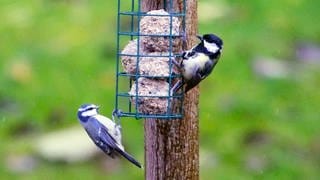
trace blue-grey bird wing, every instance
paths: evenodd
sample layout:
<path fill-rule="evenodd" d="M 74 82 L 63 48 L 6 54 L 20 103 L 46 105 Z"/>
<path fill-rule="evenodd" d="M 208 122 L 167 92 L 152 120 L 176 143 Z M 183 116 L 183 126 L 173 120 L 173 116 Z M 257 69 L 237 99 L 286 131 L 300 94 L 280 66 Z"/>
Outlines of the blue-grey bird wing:
<path fill-rule="evenodd" d="M 93 118 L 91 118 L 87 121 L 90 121 L 90 125 L 87 125 L 85 129 L 90 137 L 99 148 L 109 155 L 112 155 L 112 151 L 118 148 L 116 141 L 108 132 L 107 128 L 95 119 Z"/>
<path fill-rule="evenodd" d="M 91 121 L 91 125 L 85 128 L 88 133 L 90 137 L 99 148 L 112 157 L 113 157 L 114 152 L 116 152 L 120 154 L 128 160 L 140 168 L 142 167 L 140 163 L 134 159 L 131 155 L 121 149 L 117 144 L 115 139 L 109 134 L 108 129 L 94 118 L 90 118 L 89 121 Z M 90 129 L 90 130 L 88 129 L 89 127 Z M 94 133 L 91 132 L 93 131 Z"/>
<path fill-rule="evenodd" d="M 106 143 L 107 147 L 105 148 L 110 148 L 120 154 L 128 160 L 134 164 L 138 167 L 140 168 L 142 167 L 140 163 L 136 160 L 131 155 L 124 151 L 120 148 L 119 147 L 116 143 L 115 139 L 109 134 L 106 128 L 102 127 L 100 130 L 101 136 L 100 135 L 101 142 Z"/>
<path fill-rule="evenodd" d="M 114 153 L 116 152 L 120 154 L 128 160 L 140 168 L 142 167 L 140 163 L 137 161 L 129 154 L 123 150 L 123 147 L 119 147 L 117 142 L 109 133 L 108 129 L 95 118 L 91 117 L 86 123 L 81 123 L 89 136 L 98 147 L 109 156 L 113 157 Z"/>

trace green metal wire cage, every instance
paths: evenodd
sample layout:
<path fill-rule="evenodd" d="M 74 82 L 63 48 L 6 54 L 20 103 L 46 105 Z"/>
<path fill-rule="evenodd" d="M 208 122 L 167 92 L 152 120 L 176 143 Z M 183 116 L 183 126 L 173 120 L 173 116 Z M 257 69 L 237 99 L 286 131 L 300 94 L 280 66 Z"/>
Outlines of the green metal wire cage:
<path fill-rule="evenodd" d="M 117 27 L 117 48 L 116 83 L 115 109 L 119 110 L 118 117 L 150 118 L 171 119 L 182 118 L 183 114 L 183 95 L 182 90 L 171 94 L 170 90 L 178 80 L 182 80 L 180 73 L 172 60 L 181 56 L 182 42 L 185 32 L 186 0 L 183 0 L 183 6 L 182 10 L 175 10 L 173 0 L 163 0 L 163 9 L 154 10 L 147 12 L 142 12 L 141 5 L 141 0 L 118 0 Z"/>

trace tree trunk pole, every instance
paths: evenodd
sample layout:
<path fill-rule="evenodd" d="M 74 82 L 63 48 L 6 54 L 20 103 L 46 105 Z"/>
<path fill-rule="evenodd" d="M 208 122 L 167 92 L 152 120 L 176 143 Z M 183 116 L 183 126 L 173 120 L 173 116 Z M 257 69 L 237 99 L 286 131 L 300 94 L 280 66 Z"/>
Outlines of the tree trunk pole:
<path fill-rule="evenodd" d="M 198 117 L 199 89 L 196 87 L 185 94 L 183 106 L 184 112 L 184 119 L 170 120 L 148 119 L 144 120 L 145 136 L 145 176 L 147 180 L 166 179 L 188 179 L 195 180 L 199 179 L 199 145 L 198 136 L 199 132 Z M 186 0 L 187 9 L 186 10 L 186 23 L 187 45 L 188 50 L 195 44 L 195 36 L 197 33 L 198 22 L 197 24 L 197 0 Z M 141 0 L 141 7 L 144 12 L 157 9 L 163 9 L 163 0 Z M 182 0 L 173 0 L 174 9 L 178 9 L 182 13 L 183 4 Z"/>

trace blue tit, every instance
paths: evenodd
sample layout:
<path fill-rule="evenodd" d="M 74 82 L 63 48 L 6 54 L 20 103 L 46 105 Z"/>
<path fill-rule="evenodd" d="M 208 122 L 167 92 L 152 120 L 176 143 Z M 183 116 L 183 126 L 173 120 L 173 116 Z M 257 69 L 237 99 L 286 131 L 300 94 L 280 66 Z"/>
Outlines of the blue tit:
<path fill-rule="evenodd" d="M 93 104 L 83 104 L 78 110 L 78 118 L 81 124 L 84 128 L 89 136 L 96 145 L 105 153 L 113 158 L 116 153 L 121 154 L 125 158 L 140 168 L 142 167 L 141 164 L 125 151 L 123 146 L 121 142 L 121 127 L 108 118 L 99 114 L 98 111 L 99 107 Z"/>

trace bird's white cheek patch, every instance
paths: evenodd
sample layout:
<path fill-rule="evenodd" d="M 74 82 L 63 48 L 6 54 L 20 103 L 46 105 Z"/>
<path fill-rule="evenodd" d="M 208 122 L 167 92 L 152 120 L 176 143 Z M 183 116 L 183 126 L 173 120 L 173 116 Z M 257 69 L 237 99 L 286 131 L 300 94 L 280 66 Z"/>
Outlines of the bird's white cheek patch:
<path fill-rule="evenodd" d="M 82 113 L 82 116 L 86 117 L 89 116 L 93 116 L 97 114 L 97 113 L 96 109 L 91 109 L 93 110 L 86 111 Z"/>
<path fill-rule="evenodd" d="M 219 50 L 219 47 L 214 43 L 209 43 L 206 41 L 204 41 L 204 45 L 206 49 L 210 52 L 215 53 Z"/>

